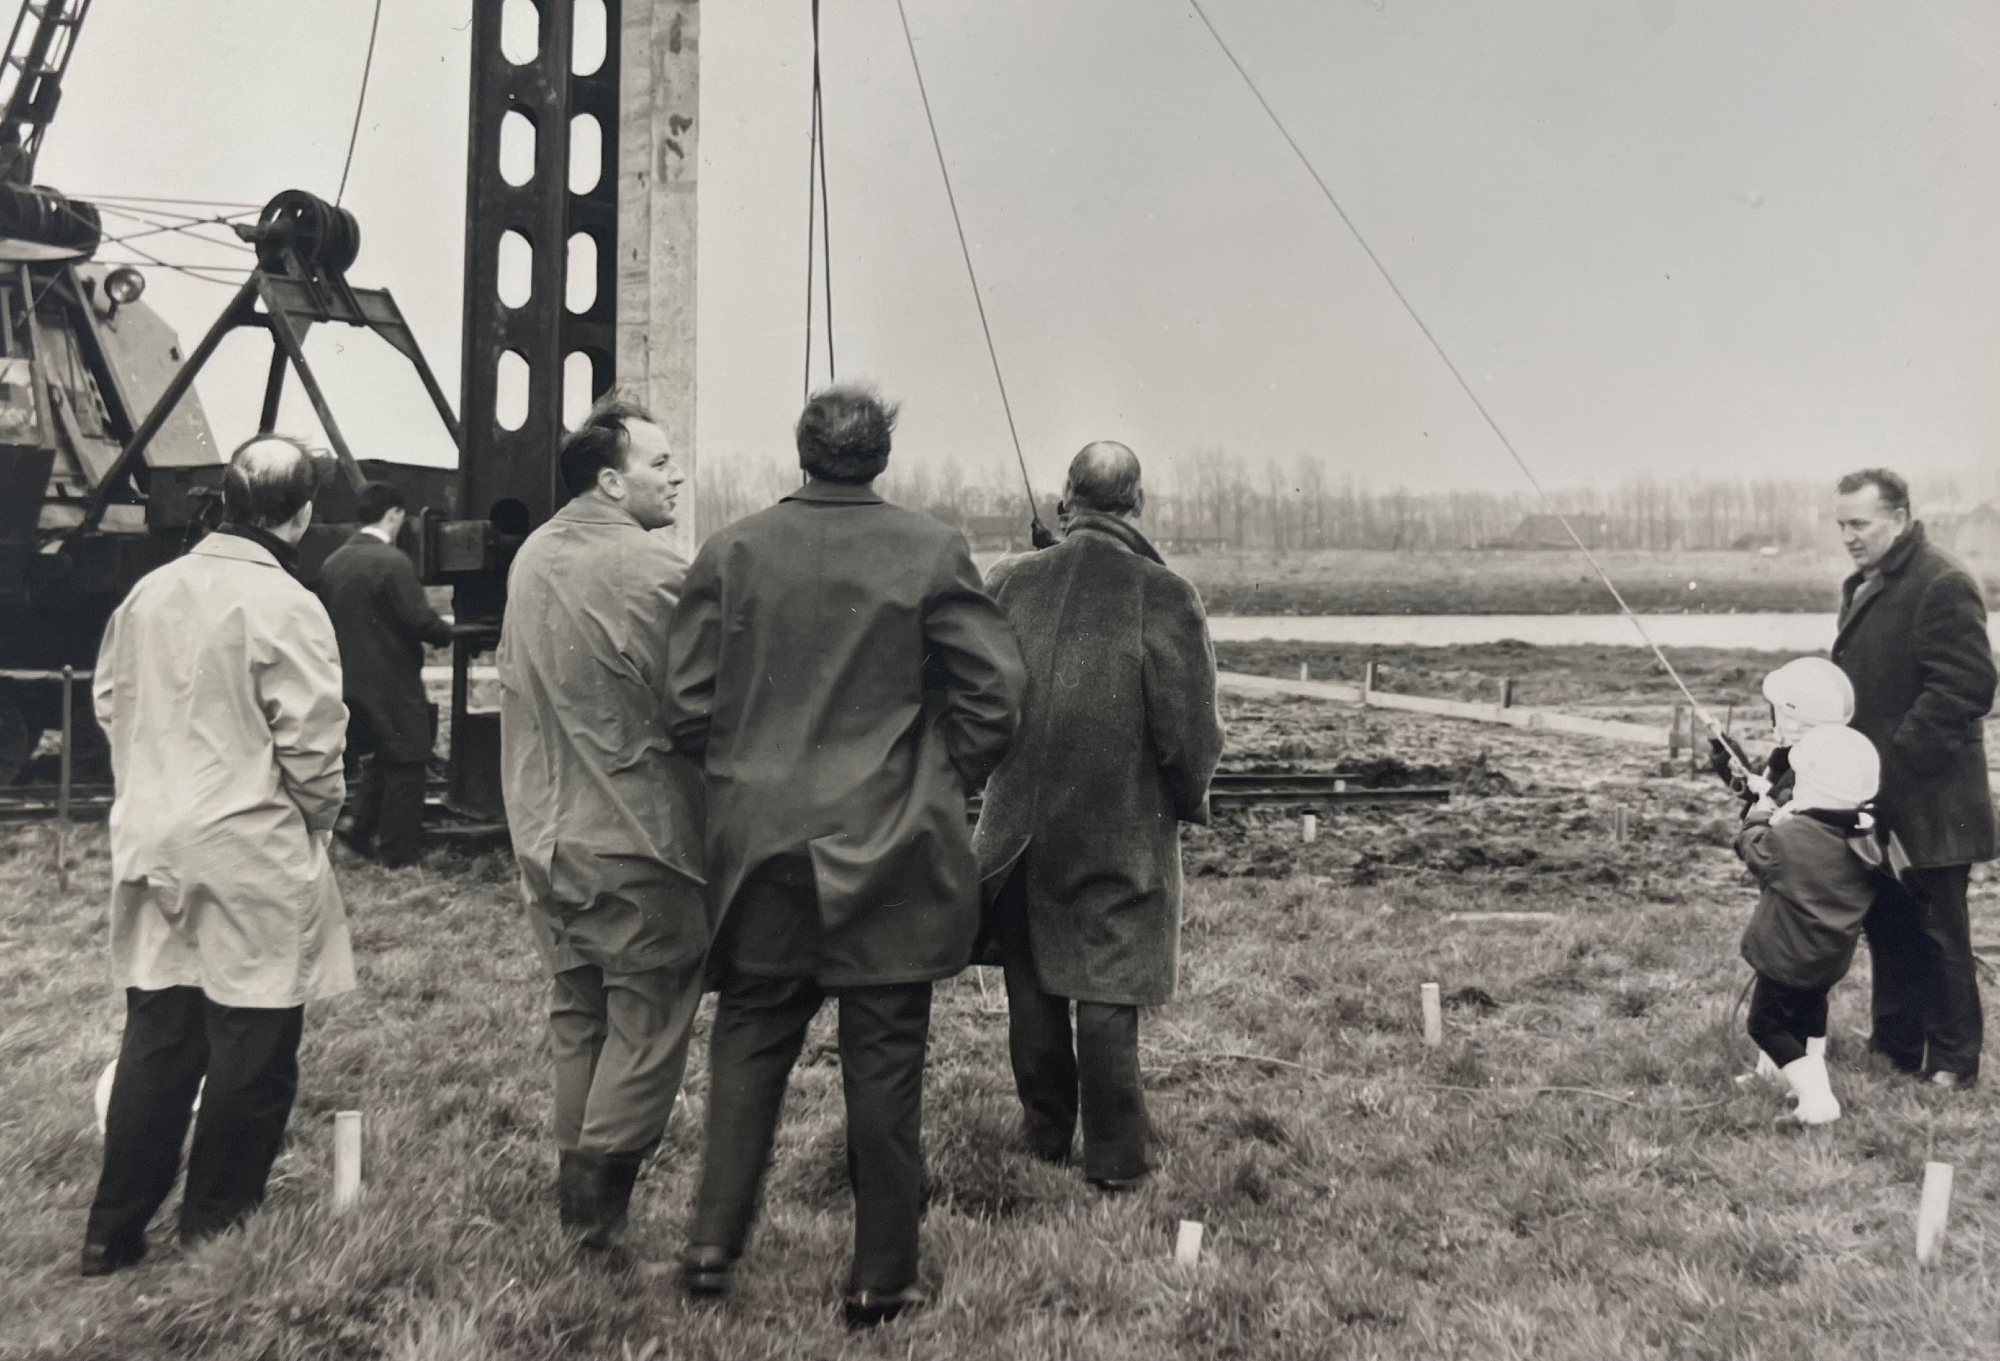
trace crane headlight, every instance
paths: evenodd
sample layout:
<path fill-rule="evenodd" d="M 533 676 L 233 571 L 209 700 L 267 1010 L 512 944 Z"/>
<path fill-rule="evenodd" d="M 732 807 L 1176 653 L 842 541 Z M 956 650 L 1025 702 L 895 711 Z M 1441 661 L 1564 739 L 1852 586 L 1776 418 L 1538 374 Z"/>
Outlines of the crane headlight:
<path fill-rule="evenodd" d="M 106 295 L 115 305 L 122 306 L 135 302 L 142 296 L 146 285 L 144 276 L 136 269 L 128 266 L 115 269 L 106 276 L 104 283 Z"/>

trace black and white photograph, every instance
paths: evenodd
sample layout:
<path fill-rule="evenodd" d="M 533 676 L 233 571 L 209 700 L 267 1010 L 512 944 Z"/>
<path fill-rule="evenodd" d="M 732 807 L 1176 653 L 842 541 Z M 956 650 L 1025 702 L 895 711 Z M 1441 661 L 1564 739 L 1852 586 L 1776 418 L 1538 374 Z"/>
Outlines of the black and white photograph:
<path fill-rule="evenodd" d="M 1437 1361 L 2000 1361 L 2000 1107 L 1981 1055 L 2000 959 L 1994 601 L 2000 591 L 2000 4 L 1939 0 L 0 0 L 0 1361 Z"/>

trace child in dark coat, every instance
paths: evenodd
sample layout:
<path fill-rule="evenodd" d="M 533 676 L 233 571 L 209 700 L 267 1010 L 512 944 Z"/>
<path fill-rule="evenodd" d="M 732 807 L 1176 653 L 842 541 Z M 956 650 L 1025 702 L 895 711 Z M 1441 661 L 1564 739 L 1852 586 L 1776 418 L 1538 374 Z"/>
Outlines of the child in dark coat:
<path fill-rule="evenodd" d="M 1828 991 L 1850 968 L 1865 916 L 1875 897 L 1874 873 L 1880 859 L 1872 816 L 1863 808 L 1877 792 L 1881 763 L 1872 742 L 1854 729 L 1827 725 L 1806 733 L 1791 747 L 1790 764 L 1795 783 L 1790 801 L 1781 807 L 1762 799 L 1750 810 L 1735 842 L 1737 851 L 1763 889 L 1742 941 L 1741 953 L 1757 974 L 1747 1023 L 1750 1036 L 1780 1071 L 1798 1102 L 1789 1119 L 1806 1126 L 1837 1121 L 1841 1107 L 1831 1090 L 1824 1052 L 1809 1050 L 1808 1039 L 1825 1034 Z"/>

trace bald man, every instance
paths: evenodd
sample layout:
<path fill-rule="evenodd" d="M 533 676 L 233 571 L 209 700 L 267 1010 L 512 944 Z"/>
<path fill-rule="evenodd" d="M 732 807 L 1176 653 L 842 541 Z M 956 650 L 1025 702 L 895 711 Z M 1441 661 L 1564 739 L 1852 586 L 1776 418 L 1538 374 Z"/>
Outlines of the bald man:
<path fill-rule="evenodd" d="M 311 520 L 316 473 L 302 444 L 266 434 L 237 449 L 224 473 L 225 524 L 183 556 L 142 578 L 107 624 L 92 682 L 96 714 L 110 742 L 117 791 L 110 817 L 112 975 L 127 1001 L 127 1016 L 108 1109 L 102 1171 L 86 1228 L 82 1274 L 102 1276 L 144 1257 L 148 1224 L 174 1182 L 197 1091 L 201 1093 L 178 1222 L 184 1245 L 228 1230 L 260 1203 L 295 1097 L 304 1005 L 354 987 L 349 935 L 326 849 L 345 794 L 342 761 L 347 719 L 335 632 L 320 599 L 294 578 L 296 547 Z"/>
<path fill-rule="evenodd" d="M 1217 715 L 1215 662 L 1196 590 L 1165 566 L 1137 525 L 1144 504 L 1140 460 L 1123 444 L 1106 441 L 1086 445 L 1071 464 L 1059 517 L 1064 537 L 1054 548 L 996 564 L 987 584 L 1016 633 L 1030 677 L 1020 734 L 990 782 L 974 841 L 1009 999 L 1010 1053 L 1031 1152 L 1051 1161 L 1067 1161 L 1081 1114 L 1085 1178 L 1104 1191 L 1128 1189 L 1152 1168 L 1138 1057 L 1138 1008 L 1170 1000 L 1176 983 L 1181 883 L 1179 822 L 1207 823 L 1207 788 L 1224 741 Z"/>

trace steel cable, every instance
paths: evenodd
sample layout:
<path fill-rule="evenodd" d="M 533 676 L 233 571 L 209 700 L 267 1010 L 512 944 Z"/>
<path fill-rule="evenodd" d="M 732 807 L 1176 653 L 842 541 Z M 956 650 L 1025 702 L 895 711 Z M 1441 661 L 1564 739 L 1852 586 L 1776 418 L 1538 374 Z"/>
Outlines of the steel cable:
<path fill-rule="evenodd" d="M 997 352 L 948 170 L 903 0 L 896 0 L 899 17 L 909 50 L 922 104 L 972 291 L 1012 443 L 1023 480 L 1038 547 L 1050 536 L 1041 522 Z"/>
<path fill-rule="evenodd" d="M 347 150 L 334 206 L 339 207 L 342 203 L 357 143 L 365 105 L 382 8 L 382 0 L 375 0 L 361 82 Z"/>
<path fill-rule="evenodd" d="M 1698 700 L 1624 598 L 1620 590 L 1556 503 L 1399 285 L 1206 13 L 1200 0 L 1189 0 L 1191 7 L 1288 146 L 1475 409 L 1609 591 L 1618 606 L 1713 737 L 1721 738 L 1723 731 Z M 1724 743 L 1731 764 L 1737 767 L 1754 788 L 1769 786 L 1737 756 L 1732 744 Z"/>

